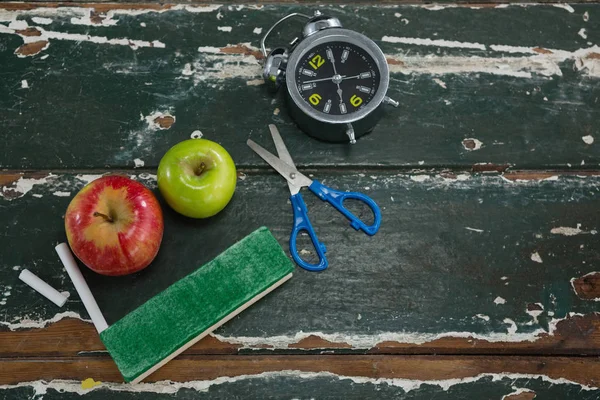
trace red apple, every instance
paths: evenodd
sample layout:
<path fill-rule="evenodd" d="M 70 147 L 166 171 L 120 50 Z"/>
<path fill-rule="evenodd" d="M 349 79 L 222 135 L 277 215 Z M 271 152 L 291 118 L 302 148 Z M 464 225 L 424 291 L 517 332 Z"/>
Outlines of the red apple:
<path fill-rule="evenodd" d="M 111 175 L 99 178 L 86 185 L 71 201 L 65 214 L 65 225 L 68 242 L 75 255 L 90 269 L 100 274 L 113 276 L 130 274 L 139 271 L 148 266 L 158 253 L 163 234 L 164 225 L 162 211 L 154 194 L 146 187 L 138 182 L 123 176 Z"/>

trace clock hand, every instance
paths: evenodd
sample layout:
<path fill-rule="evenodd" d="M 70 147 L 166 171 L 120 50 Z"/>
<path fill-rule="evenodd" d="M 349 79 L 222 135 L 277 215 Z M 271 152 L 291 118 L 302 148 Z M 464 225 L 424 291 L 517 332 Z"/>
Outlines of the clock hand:
<path fill-rule="evenodd" d="M 332 77 L 330 77 L 328 78 L 315 79 L 315 80 L 300 82 L 304 84 L 319 82 L 324 81 L 331 80 L 334 78 Z"/>
<path fill-rule="evenodd" d="M 337 93 L 338 94 L 340 99 L 339 106 L 340 111 L 342 114 L 346 114 L 347 111 L 346 106 L 343 100 L 343 93 L 339 83 L 337 83 L 338 88 Z"/>
<path fill-rule="evenodd" d="M 300 82 L 303 84 L 313 83 L 318 82 L 330 80 L 333 80 L 334 77 L 330 77 L 326 78 L 317 79 L 313 80 Z M 342 78 L 344 78 L 343 76 Z"/>
<path fill-rule="evenodd" d="M 365 72 L 354 76 L 343 76 L 342 78 L 343 80 L 352 79 L 366 78 L 371 77 L 371 73 L 369 72 Z"/>
<path fill-rule="evenodd" d="M 331 61 L 333 67 L 334 75 L 338 75 L 336 68 L 335 61 L 332 51 L 329 47 L 326 51 L 328 59 Z"/>
<path fill-rule="evenodd" d="M 340 99 L 340 104 L 344 103 L 343 102 L 343 94 L 342 90 L 340 86 L 340 81 L 344 78 L 339 75 L 338 75 L 332 50 L 329 47 L 326 51 L 327 56 L 331 63 L 332 63 L 334 74 L 333 80 L 337 87 L 337 93 Z"/>

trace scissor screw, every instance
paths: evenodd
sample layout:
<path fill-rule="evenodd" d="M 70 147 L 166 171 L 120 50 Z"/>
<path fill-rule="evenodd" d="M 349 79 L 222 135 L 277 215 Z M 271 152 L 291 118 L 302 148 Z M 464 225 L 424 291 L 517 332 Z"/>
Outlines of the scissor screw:
<path fill-rule="evenodd" d="M 296 178 L 296 174 L 294 173 L 290 173 L 290 177 L 291 179 L 295 179 Z"/>

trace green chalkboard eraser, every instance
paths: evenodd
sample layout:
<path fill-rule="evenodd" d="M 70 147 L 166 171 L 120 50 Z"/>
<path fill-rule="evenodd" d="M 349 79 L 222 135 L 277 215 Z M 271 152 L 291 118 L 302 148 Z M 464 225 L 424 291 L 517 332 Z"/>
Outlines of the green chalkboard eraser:
<path fill-rule="evenodd" d="M 289 279 L 292 275 L 293 266 L 277 241 L 266 227 L 262 227 L 235 244 L 214 259 L 160 293 L 100 333 L 101 339 L 117 365 L 126 382 L 138 383 L 159 368 Z"/>

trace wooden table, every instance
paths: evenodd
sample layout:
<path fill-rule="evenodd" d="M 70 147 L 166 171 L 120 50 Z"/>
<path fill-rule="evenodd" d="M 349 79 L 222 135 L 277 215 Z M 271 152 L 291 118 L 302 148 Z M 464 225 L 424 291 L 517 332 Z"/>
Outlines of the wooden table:
<path fill-rule="evenodd" d="M 0 3 L 0 238 L 0 398 L 89 399 L 322 398 L 483 399 L 600 399 L 600 253 L 599 249 L 600 141 L 600 6 L 596 4 L 510 5 L 334 5 L 319 8 L 340 18 L 346 27 L 365 33 L 381 46 L 391 66 L 391 96 L 402 103 L 399 109 L 390 111 L 375 131 L 354 145 L 322 143 L 307 137 L 291 122 L 281 95 L 269 95 L 260 78 L 259 38 L 278 18 L 292 11 L 310 12 L 314 7 L 297 4 L 236 5 L 82 4 Z M 287 249 L 292 217 L 286 183 L 244 145 L 248 136 L 272 149 L 267 126 L 276 123 L 300 168 L 334 187 L 365 191 L 381 205 L 384 224 L 374 238 L 355 232 L 335 210 L 311 196 L 304 197 L 320 239 L 327 244 L 330 267 L 325 273 L 310 273 L 298 268 L 292 280 L 151 376 L 144 385 L 126 386 L 102 345 L 52 247 L 65 239 L 63 216 L 70 199 L 84 185 L 104 173 L 123 172 L 155 189 L 156 166 L 169 147 L 198 133 L 228 148 L 239 169 L 238 189 L 229 207 L 217 217 L 201 221 L 187 220 L 164 207 L 166 229 L 163 247 L 154 264 L 141 274 L 115 279 L 84 272 L 110 324 L 263 224 L 267 226 Z M 72 296 L 62 310 L 40 297 L 16 278 L 25 267 Z M 92 390 L 81 389 L 85 378 L 103 382 Z M 280 42 L 300 28 L 292 24 L 280 32 Z"/>

